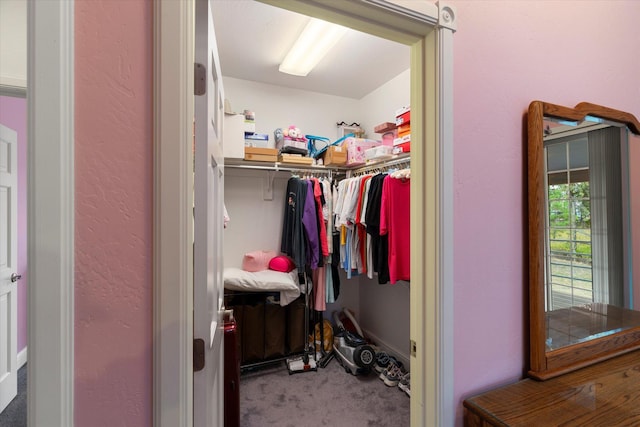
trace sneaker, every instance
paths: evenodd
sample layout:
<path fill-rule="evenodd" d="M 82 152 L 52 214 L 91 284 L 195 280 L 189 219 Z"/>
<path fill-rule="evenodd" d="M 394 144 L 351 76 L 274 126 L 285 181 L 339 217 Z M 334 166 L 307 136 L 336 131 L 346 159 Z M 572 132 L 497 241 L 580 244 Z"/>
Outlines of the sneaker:
<path fill-rule="evenodd" d="M 386 386 L 393 387 L 397 386 L 405 374 L 401 367 L 397 365 L 392 365 L 391 369 L 387 370 L 387 374 L 383 380 Z"/>
<path fill-rule="evenodd" d="M 388 356 L 388 362 L 386 366 L 380 373 L 379 378 L 383 381 L 386 377 L 388 369 L 389 371 L 394 366 L 398 366 L 403 372 L 404 374 L 404 368 L 402 362 L 398 360 L 393 356 Z"/>
<path fill-rule="evenodd" d="M 382 373 L 388 366 L 391 359 L 391 358 L 387 353 L 383 352 L 380 352 L 376 353 L 376 358 L 374 366 L 374 368 L 378 373 Z"/>
<path fill-rule="evenodd" d="M 411 396 L 410 385 L 410 373 L 406 373 L 402 378 L 398 384 L 398 388 L 406 393 L 409 397 Z"/>

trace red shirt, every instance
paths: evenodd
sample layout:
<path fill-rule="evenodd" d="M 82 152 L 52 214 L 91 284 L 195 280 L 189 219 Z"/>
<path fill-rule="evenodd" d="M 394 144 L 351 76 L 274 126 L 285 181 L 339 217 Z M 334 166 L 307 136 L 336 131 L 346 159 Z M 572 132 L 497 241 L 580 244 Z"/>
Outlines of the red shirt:
<path fill-rule="evenodd" d="M 399 280 L 410 280 L 410 179 L 398 179 L 387 176 L 383 182 L 380 217 L 380 235 L 388 234 L 389 248 L 388 262 L 389 268 L 390 283 L 394 284 Z"/>

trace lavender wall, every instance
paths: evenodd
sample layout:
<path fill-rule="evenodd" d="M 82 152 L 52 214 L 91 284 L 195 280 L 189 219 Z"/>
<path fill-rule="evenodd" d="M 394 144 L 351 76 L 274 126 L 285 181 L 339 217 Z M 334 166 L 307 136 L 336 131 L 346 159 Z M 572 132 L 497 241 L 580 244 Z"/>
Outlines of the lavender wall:
<path fill-rule="evenodd" d="M 640 14 L 640 1 L 592 1 L 586 2 L 564 1 L 542 4 L 538 1 L 453 1 L 459 16 L 459 31 L 455 34 L 454 74 L 455 161 L 454 208 L 455 245 L 454 253 L 455 353 L 455 395 L 458 402 L 466 397 L 521 377 L 528 364 L 528 340 L 525 286 L 527 277 L 526 262 L 526 176 L 524 142 L 524 115 L 531 100 L 541 100 L 571 107 L 581 101 L 589 101 L 640 114 L 640 91 L 638 76 L 640 68 L 640 34 L 637 30 L 637 18 Z M 461 425 L 462 408 L 458 404 L 457 421 Z"/>
<path fill-rule="evenodd" d="M 0 123 L 16 131 L 18 142 L 18 216 L 17 220 L 18 236 L 17 273 L 22 275 L 22 279 L 18 283 L 18 330 L 17 345 L 18 351 L 22 351 L 27 345 L 27 289 L 28 285 L 27 264 L 27 167 L 27 108 L 26 99 L 13 97 L 0 96 Z"/>
<path fill-rule="evenodd" d="M 79 426 L 152 426 L 152 419 L 152 112 L 152 3 L 148 1 L 79 0 L 75 2 L 75 206 L 75 424 Z"/>
<path fill-rule="evenodd" d="M 525 215 L 524 114 L 530 101 L 538 99 L 569 106 L 587 100 L 640 114 L 640 93 L 637 76 L 640 65 L 640 32 L 636 31 L 640 1 L 556 1 L 549 8 L 536 1 L 450 1 L 458 11 L 460 29 L 454 37 L 455 200 L 455 279 L 455 395 L 457 400 L 521 377 L 527 364 Z M 77 425 L 151 425 L 151 386 L 152 304 L 151 281 L 152 106 L 151 99 L 152 5 L 147 1 L 78 0 L 76 6 L 76 348 L 75 416 Z M 461 425 L 462 408 L 458 404 L 457 421 Z"/>

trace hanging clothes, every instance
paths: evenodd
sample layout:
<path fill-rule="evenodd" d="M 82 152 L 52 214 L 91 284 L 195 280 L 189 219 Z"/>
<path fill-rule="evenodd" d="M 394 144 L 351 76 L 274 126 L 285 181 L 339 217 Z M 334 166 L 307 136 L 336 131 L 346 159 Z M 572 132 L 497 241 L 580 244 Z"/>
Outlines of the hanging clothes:
<path fill-rule="evenodd" d="M 366 217 L 366 231 L 371 236 L 372 266 L 374 272 L 378 273 L 378 284 L 385 284 L 389 282 L 388 255 L 388 235 L 380 235 L 380 215 L 382 195 L 382 188 L 383 182 L 387 175 L 386 173 L 381 173 L 372 177 L 367 200 Z"/>
<path fill-rule="evenodd" d="M 388 235 L 389 252 L 388 257 L 390 283 L 394 284 L 399 280 L 410 280 L 410 179 L 403 177 L 395 177 L 391 175 L 385 178 L 383 182 L 380 216 L 380 235 Z"/>
<path fill-rule="evenodd" d="M 290 178 L 287 183 L 287 187 L 285 195 L 285 203 L 283 224 L 281 242 L 281 252 L 291 257 L 294 261 L 299 272 L 303 272 L 306 261 L 306 247 L 308 246 L 304 232 L 303 217 L 304 208 L 307 194 L 307 183 L 296 178 Z"/>

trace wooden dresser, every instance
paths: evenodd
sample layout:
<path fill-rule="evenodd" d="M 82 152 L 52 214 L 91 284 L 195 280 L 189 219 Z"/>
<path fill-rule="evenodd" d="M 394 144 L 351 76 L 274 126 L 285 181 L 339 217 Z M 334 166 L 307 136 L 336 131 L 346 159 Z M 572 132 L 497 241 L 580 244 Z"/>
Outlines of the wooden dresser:
<path fill-rule="evenodd" d="M 542 382 L 531 379 L 526 379 L 465 400 L 465 426 L 471 427 L 482 426 L 531 426 L 542 427 L 559 426 L 602 427 L 625 426 L 640 426 L 640 351 L 636 351 Z"/>

